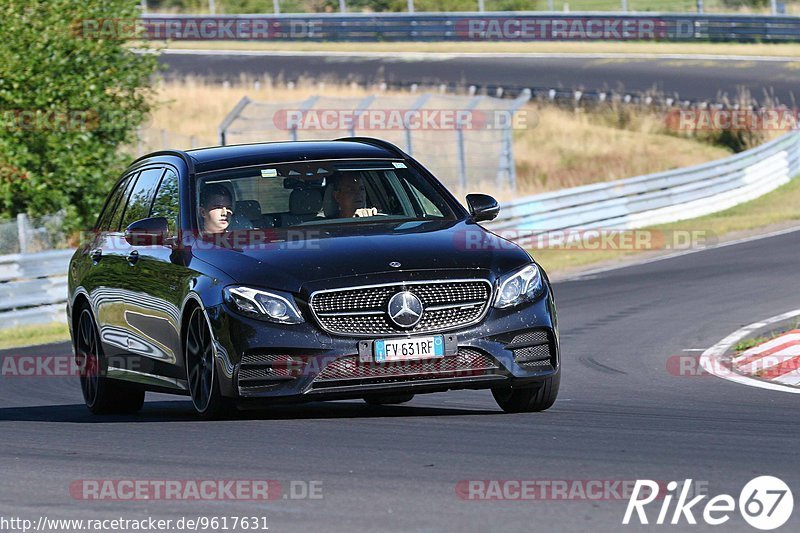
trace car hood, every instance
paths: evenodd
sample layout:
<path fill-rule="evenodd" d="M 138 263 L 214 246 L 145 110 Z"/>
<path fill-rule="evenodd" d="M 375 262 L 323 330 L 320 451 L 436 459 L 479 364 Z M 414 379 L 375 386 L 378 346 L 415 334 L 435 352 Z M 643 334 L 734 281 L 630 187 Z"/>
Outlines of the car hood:
<path fill-rule="evenodd" d="M 486 270 L 498 275 L 530 262 L 530 256 L 516 245 L 487 231 L 477 224 L 463 221 L 397 221 L 363 222 L 326 226 L 313 225 L 256 232 L 241 232 L 226 236 L 225 245 L 209 244 L 193 248 L 193 255 L 225 272 L 238 283 L 299 293 L 304 285 L 317 281 L 392 272 L 458 270 Z"/>

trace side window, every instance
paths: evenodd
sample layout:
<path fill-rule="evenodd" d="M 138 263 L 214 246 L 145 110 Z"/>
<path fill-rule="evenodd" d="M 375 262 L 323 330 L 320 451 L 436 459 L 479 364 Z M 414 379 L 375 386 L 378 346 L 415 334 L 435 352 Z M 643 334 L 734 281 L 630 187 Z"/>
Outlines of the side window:
<path fill-rule="evenodd" d="M 119 230 L 120 224 L 127 200 L 130 194 L 131 189 L 135 183 L 138 176 L 138 172 L 129 176 L 120 188 L 120 197 L 115 206 L 110 221 L 108 231 L 115 232 Z"/>
<path fill-rule="evenodd" d="M 100 232 L 108 232 L 111 224 L 111 220 L 118 205 L 120 203 L 119 200 L 126 188 L 129 178 L 127 177 L 119 182 L 108 198 L 103 211 L 98 219 L 96 226 L 96 230 Z"/>
<path fill-rule="evenodd" d="M 125 228 L 132 223 L 138 220 L 148 217 L 155 192 L 160 178 L 165 169 L 159 167 L 143 170 L 131 192 L 123 217 L 121 228 Z"/>
<path fill-rule="evenodd" d="M 421 206 L 423 210 L 425 216 L 443 217 L 442 211 L 427 197 L 412 184 L 408 182 L 408 184 L 417 200 Z"/>
<path fill-rule="evenodd" d="M 152 208 L 149 215 L 151 217 L 165 217 L 168 222 L 170 235 L 177 235 L 178 222 L 179 216 L 179 201 L 178 178 L 177 174 L 171 169 L 167 169 L 162 179 L 157 192 L 153 201 Z"/>

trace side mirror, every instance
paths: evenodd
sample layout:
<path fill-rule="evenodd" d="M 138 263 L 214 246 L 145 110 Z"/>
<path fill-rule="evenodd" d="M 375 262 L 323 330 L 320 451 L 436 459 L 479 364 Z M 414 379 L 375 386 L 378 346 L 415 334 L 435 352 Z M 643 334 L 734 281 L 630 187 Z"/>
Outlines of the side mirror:
<path fill-rule="evenodd" d="M 136 246 L 164 245 L 169 231 L 167 219 L 163 217 L 152 217 L 138 220 L 130 224 L 125 230 L 124 237 L 131 245 Z"/>
<path fill-rule="evenodd" d="M 496 199 L 491 196 L 483 194 L 468 194 L 466 198 L 469 210 L 475 222 L 485 221 L 489 221 L 494 219 L 498 216 L 500 207 Z"/>

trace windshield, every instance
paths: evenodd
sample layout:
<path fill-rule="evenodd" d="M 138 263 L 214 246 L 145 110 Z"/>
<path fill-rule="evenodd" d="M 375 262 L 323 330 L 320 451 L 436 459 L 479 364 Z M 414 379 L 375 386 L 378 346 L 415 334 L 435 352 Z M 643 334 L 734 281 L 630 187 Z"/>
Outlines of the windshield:
<path fill-rule="evenodd" d="M 205 176 L 200 180 L 197 195 L 199 226 L 204 233 L 212 234 L 229 231 L 314 225 L 428 219 L 453 219 L 457 216 L 448 201 L 429 181 L 401 161 L 346 161 L 338 160 L 280 164 L 224 170 Z"/>

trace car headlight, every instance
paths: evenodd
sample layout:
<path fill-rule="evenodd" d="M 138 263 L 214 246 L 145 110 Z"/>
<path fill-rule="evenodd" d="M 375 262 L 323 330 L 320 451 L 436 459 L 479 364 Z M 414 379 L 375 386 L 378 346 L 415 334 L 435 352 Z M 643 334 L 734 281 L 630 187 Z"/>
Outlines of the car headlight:
<path fill-rule="evenodd" d="M 521 269 L 501 277 L 498 283 L 498 288 L 493 306 L 499 308 L 505 308 L 520 304 L 525 301 L 533 300 L 538 295 L 542 288 L 542 278 L 537 264 L 530 264 Z"/>
<path fill-rule="evenodd" d="M 224 292 L 225 299 L 235 309 L 243 314 L 264 320 L 287 324 L 295 324 L 305 322 L 292 298 L 275 293 L 241 286 L 236 287 L 225 287 Z"/>

